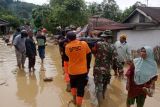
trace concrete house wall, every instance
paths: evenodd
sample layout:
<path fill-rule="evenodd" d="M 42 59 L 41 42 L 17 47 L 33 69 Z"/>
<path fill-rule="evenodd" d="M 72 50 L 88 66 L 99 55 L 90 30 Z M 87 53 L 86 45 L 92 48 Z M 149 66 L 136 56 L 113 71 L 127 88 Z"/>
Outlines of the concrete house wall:
<path fill-rule="evenodd" d="M 138 31 L 132 30 L 122 30 L 118 32 L 117 35 L 117 39 L 119 39 L 120 35 L 123 34 L 127 34 L 127 41 L 129 45 L 131 48 L 131 49 L 136 50 L 146 45 L 148 45 L 154 47 L 158 45 L 160 45 L 160 30 L 142 30 Z"/>

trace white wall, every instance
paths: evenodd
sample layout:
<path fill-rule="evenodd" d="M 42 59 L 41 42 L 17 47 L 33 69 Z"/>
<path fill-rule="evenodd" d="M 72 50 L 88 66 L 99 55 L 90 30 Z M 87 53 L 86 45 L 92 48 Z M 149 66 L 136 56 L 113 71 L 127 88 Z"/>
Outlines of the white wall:
<path fill-rule="evenodd" d="M 150 30 L 142 31 L 126 30 L 122 30 L 116 35 L 118 35 L 117 38 L 118 40 L 121 34 L 127 34 L 127 41 L 129 45 L 131 48 L 132 49 L 138 49 L 146 45 L 154 47 L 154 46 L 159 45 L 160 45 L 160 30 Z"/>

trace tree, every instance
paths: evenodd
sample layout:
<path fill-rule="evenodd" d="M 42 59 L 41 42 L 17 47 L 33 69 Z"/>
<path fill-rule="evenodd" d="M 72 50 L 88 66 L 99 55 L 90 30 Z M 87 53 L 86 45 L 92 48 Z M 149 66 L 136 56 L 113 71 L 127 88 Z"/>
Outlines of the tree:
<path fill-rule="evenodd" d="M 51 15 L 49 19 L 50 19 L 50 21 L 54 27 L 60 26 L 65 27 L 71 25 L 80 26 L 86 24 L 88 20 L 88 17 L 86 7 L 84 0 L 51 0 L 50 4 L 51 3 L 52 3 L 51 6 L 52 10 Z"/>
<path fill-rule="evenodd" d="M 59 5 L 59 6 L 63 4 L 64 0 L 50 0 L 50 4 L 53 8 L 54 7 L 57 5 Z"/>
<path fill-rule="evenodd" d="M 136 2 L 136 3 L 128 8 L 125 9 L 122 15 L 121 20 L 122 21 L 128 17 L 132 12 L 133 11 L 138 7 L 141 6 L 142 7 L 146 7 L 146 5 L 141 3 L 142 2 Z"/>
<path fill-rule="evenodd" d="M 119 8 L 119 7 L 115 1 L 116 0 L 103 0 L 103 2 L 101 3 L 103 11 L 103 16 L 102 14 L 103 17 L 111 19 L 115 21 L 120 21 L 121 16 L 121 12 Z"/>
<path fill-rule="evenodd" d="M 7 4 L 9 4 L 13 3 L 13 0 L 5 0 Z"/>
<path fill-rule="evenodd" d="M 95 2 L 89 4 L 87 10 L 88 8 L 88 12 L 90 16 L 92 16 L 97 15 L 101 13 L 102 15 L 102 9 L 103 11 L 102 6 L 102 5 Z"/>
<path fill-rule="evenodd" d="M 20 20 L 16 17 L 12 15 L 2 15 L 1 18 L 9 22 L 10 23 L 10 27 L 11 26 L 14 28 L 16 28 L 20 26 Z"/>
<path fill-rule="evenodd" d="M 44 5 L 40 6 L 32 10 L 32 16 L 34 23 L 34 24 L 37 28 L 42 27 L 47 27 L 48 25 L 48 18 L 51 13 L 51 10 L 48 5 Z"/>

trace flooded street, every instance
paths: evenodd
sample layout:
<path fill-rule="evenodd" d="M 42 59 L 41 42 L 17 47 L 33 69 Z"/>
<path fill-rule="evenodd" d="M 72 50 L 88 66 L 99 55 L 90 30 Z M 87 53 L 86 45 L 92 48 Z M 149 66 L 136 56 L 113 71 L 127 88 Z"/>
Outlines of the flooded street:
<path fill-rule="evenodd" d="M 24 70 L 19 70 L 16 65 L 16 59 L 14 51 L 14 47 L 8 46 L 5 45 L 1 39 L 0 40 L 0 97 L 1 95 L 0 103 L 0 107 L 68 107 L 68 102 L 72 99 L 71 94 L 65 91 L 66 87 L 65 84 L 62 73 L 63 74 L 61 66 L 61 61 L 58 48 L 54 45 L 48 45 L 46 51 L 46 57 L 43 65 L 41 62 L 38 56 L 36 57 L 36 61 L 35 72 L 30 74 L 28 72 L 28 59 L 26 59 L 25 68 Z M 102 107 L 126 107 L 125 104 L 127 93 L 125 89 L 125 80 L 120 80 L 120 79 L 113 76 L 111 82 L 111 83 L 108 87 L 106 94 L 106 98 L 103 102 Z M 146 102 L 144 107 L 159 107 L 160 103 L 160 77 L 156 85 L 156 91 L 154 97 L 147 97 Z M 87 92 L 82 107 L 93 107 L 90 103 L 92 100 L 88 94 Z M 53 81 L 49 82 L 44 82 L 42 79 L 46 77 L 53 77 Z M 92 74 L 92 70 L 93 68 L 91 68 L 90 73 L 90 79 L 92 80 L 93 79 Z M 93 86 L 93 81 L 91 81 L 91 86 L 92 84 Z M 74 105 L 70 105 L 70 107 L 74 107 Z M 93 67 L 93 63 L 92 66 Z"/>

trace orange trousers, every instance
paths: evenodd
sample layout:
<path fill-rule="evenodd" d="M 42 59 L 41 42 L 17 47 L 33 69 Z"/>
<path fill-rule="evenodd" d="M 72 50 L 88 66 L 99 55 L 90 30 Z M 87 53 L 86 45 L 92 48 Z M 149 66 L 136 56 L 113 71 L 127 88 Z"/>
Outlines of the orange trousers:
<path fill-rule="evenodd" d="M 64 67 L 65 77 L 65 81 L 68 83 L 70 83 L 70 80 L 68 72 L 68 62 L 66 61 L 64 61 Z"/>

